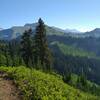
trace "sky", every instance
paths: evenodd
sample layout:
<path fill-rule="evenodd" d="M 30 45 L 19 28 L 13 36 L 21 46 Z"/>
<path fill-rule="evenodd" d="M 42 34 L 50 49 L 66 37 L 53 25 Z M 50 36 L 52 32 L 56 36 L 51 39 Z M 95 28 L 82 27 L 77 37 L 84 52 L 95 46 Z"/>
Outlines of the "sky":
<path fill-rule="evenodd" d="M 95 28 L 100 28 L 100 0 L 0 0 L 0 28 L 5 28 L 3 29 L 9 28 L 13 26 L 22 26 L 27 23 L 33 23 L 37 22 L 40 17 L 44 20 L 45 24 L 49 25 L 50 26 L 55 26 L 64 29 L 68 29 L 66 28 L 72 29 L 76 29 L 83 32 L 85 31 L 89 31 L 94 29 Z"/>

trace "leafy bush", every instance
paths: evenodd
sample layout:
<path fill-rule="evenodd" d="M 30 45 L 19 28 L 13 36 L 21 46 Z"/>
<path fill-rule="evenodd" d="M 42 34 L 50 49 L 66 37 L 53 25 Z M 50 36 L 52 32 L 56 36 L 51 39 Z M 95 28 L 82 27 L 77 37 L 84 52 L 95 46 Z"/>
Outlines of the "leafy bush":
<path fill-rule="evenodd" d="M 100 100 L 95 96 L 93 96 L 89 94 L 84 93 L 64 83 L 62 79 L 60 78 L 62 77 L 57 77 L 57 75 L 53 75 L 46 73 L 41 72 L 43 71 L 38 71 L 34 69 L 31 70 L 31 69 L 25 67 L 19 66 L 21 67 L 0 67 L 0 71 L 5 72 L 6 72 L 8 77 L 14 80 L 15 83 L 18 87 L 22 93 L 23 95 L 23 99 L 26 100 Z"/>

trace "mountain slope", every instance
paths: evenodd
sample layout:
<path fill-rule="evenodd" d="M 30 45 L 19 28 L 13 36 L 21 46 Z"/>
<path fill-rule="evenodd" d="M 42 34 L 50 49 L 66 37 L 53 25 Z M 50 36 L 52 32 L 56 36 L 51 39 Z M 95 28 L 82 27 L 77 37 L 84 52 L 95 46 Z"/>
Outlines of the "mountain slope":
<path fill-rule="evenodd" d="M 74 47 L 75 46 L 65 45 L 66 44 L 59 42 L 55 41 L 50 44 L 52 45 L 57 45 L 64 55 L 69 55 L 76 56 L 77 58 L 77 56 L 81 57 L 94 58 L 96 57 L 95 53 L 86 51 L 82 49 Z"/>
<path fill-rule="evenodd" d="M 23 26 L 15 26 L 9 29 L 1 30 L 0 33 L 0 39 L 3 40 L 8 40 L 15 39 L 23 34 L 24 31 L 30 29 L 30 27 L 33 31 L 33 34 L 37 25 L 37 23 L 32 23 L 34 24 L 26 24 Z M 47 36 L 48 35 L 65 35 L 63 34 L 65 33 L 60 30 L 56 30 L 55 28 L 51 27 L 50 27 L 46 25 Z"/>
<path fill-rule="evenodd" d="M 99 38 L 100 36 L 100 28 L 97 28 L 91 31 L 87 32 L 86 32 L 79 34 L 80 33 L 73 34 L 69 34 L 69 36 L 81 38 L 82 37 L 83 38 L 88 37 L 92 37 Z"/>
<path fill-rule="evenodd" d="M 47 35 L 57 35 L 60 36 L 58 35 L 63 36 L 80 37 L 100 37 L 100 28 L 97 28 L 92 31 L 88 32 L 82 33 L 74 29 L 68 29 L 64 30 L 56 27 L 51 27 L 47 25 L 46 26 Z M 26 24 L 23 26 L 15 26 L 11 28 L 7 29 L 4 29 L 0 30 L 0 39 L 5 40 L 3 39 L 8 40 L 15 39 L 23 34 L 24 31 L 30 29 L 28 28 L 32 28 L 33 32 L 34 32 L 37 25 L 37 23 L 34 23 L 30 24 Z"/>
<path fill-rule="evenodd" d="M 19 89 L 24 92 L 22 92 L 24 96 L 22 97 L 26 100 L 32 99 L 37 100 L 97 100 L 100 98 L 95 96 L 94 96 L 90 94 L 87 94 L 83 92 L 76 89 L 75 89 L 67 84 L 65 84 L 62 80 L 60 76 L 57 76 L 41 72 L 42 71 L 32 70 L 29 69 L 24 67 L 19 66 L 21 67 L 0 67 L 0 72 L 6 72 L 8 77 L 14 79 L 15 83 L 17 84 L 19 88 Z"/>
<path fill-rule="evenodd" d="M 97 28 L 89 32 L 87 32 L 83 35 L 90 37 L 88 36 L 95 37 L 100 37 L 100 28 Z"/>
<path fill-rule="evenodd" d="M 50 48 L 52 49 L 55 60 L 54 63 L 54 68 L 59 72 L 57 73 L 63 74 L 65 70 L 66 69 L 71 68 L 69 69 L 73 71 L 71 72 L 78 74 L 76 75 L 80 75 L 82 71 L 82 69 L 83 69 L 87 77 L 87 79 L 98 84 L 100 84 L 100 58 L 96 56 L 95 52 L 88 51 L 83 49 L 79 49 L 72 45 L 74 43 L 71 41 L 72 44 L 69 45 L 69 41 L 70 40 L 72 40 L 67 38 L 65 39 L 67 40 L 65 43 L 63 38 L 61 42 L 61 36 L 59 39 L 55 38 L 57 39 L 52 41 L 55 41 L 60 39 L 59 44 L 55 43 L 56 42 L 52 42 L 48 41 L 51 43 Z M 67 43 L 68 41 L 68 45 Z"/>

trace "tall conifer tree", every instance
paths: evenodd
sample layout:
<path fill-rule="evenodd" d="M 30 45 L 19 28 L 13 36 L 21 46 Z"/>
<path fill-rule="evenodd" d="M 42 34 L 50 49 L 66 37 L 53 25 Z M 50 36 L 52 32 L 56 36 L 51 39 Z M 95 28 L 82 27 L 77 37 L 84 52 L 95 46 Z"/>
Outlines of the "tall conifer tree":
<path fill-rule="evenodd" d="M 31 67 L 33 63 L 33 52 L 32 43 L 32 39 L 31 34 L 32 36 L 32 30 L 30 29 L 27 31 L 25 31 L 22 37 L 21 46 L 21 51 L 22 57 L 27 67 Z"/>
<path fill-rule="evenodd" d="M 38 20 L 38 24 L 36 28 L 36 33 L 34 39 L 35 45 L 34 49 L 35 48 L 34 56 L 34 60 L 36 61 L 33 61 L 37 64 L 40 63 L 42 65 L 43 69 L 48 70 L 52 69 L 50 68 L 51 66 L 51 53 L 48 47 L 47 39 L 46 35 L 46 31 L 44 23 L 41 18 Z"/>

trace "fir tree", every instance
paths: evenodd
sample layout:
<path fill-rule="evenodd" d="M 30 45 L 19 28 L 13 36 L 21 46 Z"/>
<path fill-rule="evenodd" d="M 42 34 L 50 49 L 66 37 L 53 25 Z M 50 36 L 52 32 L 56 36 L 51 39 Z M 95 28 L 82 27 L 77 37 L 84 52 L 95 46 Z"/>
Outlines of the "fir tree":
<path fill-rule="evenodd" d="M 86 76 L 83 70 L 83 67 L 82 70 L 81 74 L 77 79 L 77 87 L 81 89 L 85 89 L 84 90 L 88 89 L 87 85 L 87 81 Z"/>
<path fill-rule="evenodd" d="M 47 39 L 46 35 L 46 31 L 44 23 L 41 18 L 38 20 L 38 24 L 36 28 L 36 33 L 34 39 L 35 46 L 34 44 L 35 47 L 33 48 L 35 48 L 34 55 L 34 61 L 36 64 L 37 65 L 39 63 L 42 65 L 43 69 L 48 70 L 52 69 L 51 68 L 51 53 L 48 47 Z"/>
<path fill-rule="evenodd" d="M 21 44 L 21 54 L 24 62 L 27 67 L 31 67 L 33 63 L 33 53 L 32 40 L 31 36 L 32 34 L 32 30 L 30 29 L 27 31 L 25 31 L 22 37 Z"/>
<path fill-rule="evenodd" d="M 9 55 L 8 44 L 5 44 L 2 50 L 3 50 L 5 58 L 6 58 L 6 65 L 8 68 L 9 64 Z"/>
<path fill-rule="evenodd" d="M 13 42 L 9 42 L 9 54 L 12 61 L 12 67 L 16 66 L 15 65 L 15 55 L 14 51 Z"/>
<path fill-rule="evenodd" d="M 71 67 L 70 69 L 68 65 L 65 65 L 64 70 L 63 77 L 63 81 L 66 83 L 70 83 L 71 85 L 72 78 L 72 74 Z"/>

